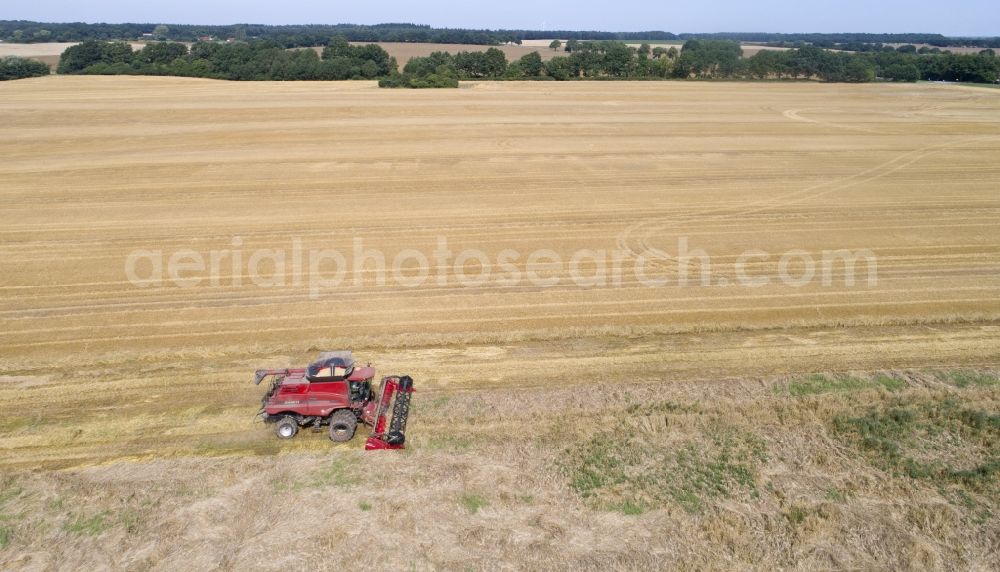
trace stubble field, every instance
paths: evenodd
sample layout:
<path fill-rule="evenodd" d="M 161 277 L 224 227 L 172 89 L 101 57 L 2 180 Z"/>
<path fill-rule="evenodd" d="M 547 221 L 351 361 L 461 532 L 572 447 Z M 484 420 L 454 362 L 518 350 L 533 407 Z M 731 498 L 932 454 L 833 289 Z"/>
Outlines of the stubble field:
<path fill-rule="evenodd" d="M 849 452 L 850 436 L 830 437 L 834 417 L 881 404 L 925 412 L 952 398 L 989 415 L 998 413 L 994 368 L 1000 363 L 1000 94 L 994 90 L 932 85 L 827 85 L 808 83 L 478 83 L 455 90 L 380 90 L 372 83 L 232 83 L 178 78 L 51 77 L 0 84 L 0 294 L 0 468 L 0 562 L 16 565 L 141 567 L 335 565 L 371 523 L 406 536 L 399 546 L 380 540 L 366 559 L 422 568 L 709 566 L 804 566 L 996 566 L 995 479 L 985 489 L 936 487 Z M 409 372 L 419 384 L 409 452 L 395 457 L 364 455 L 316 434 L 281 443 L 252 419 L 260 396 L 249 380 L 254 369 L 305 363 L 317 351 L 346 347 L 387 373 Z M 707 465 L 726 486 L 704 489 L 703 479 L 672 496 L 608 477 L 601 444 L 618 437 L 615 451 L 634 451 L 633 434 L 658 450 L 738 451 L 745 464 L 730 472 L 719 458 Z M 330 262 L 310 274 L 308 251 L 333 248 L 351 261 L 358 244 L 386 256 L 386 284 L 378 283 L 378 265 L 350 266 L 338 286 Z M 527 257 L 544 249 L 568 261 L 581 250 L 608 253 L 607 284 L 592 280 L 603 268 L 588 257 L 577 274 Z M 171 255 L 184 251 L 206 260 L 223 251 L 216 269 L 182 270 L 183 288 L 166 271 Z M 422 284 L 412 257 L 394 277 L 391 261 L 409 248 L 433 261 Z M 833 258 L 824 283 L 824 254 L 844 250 L 871 253 L 853 269 Z M 287 503 L 322 525 L 285 539 L 274 527 L 300 525 Z M 965 466 L 994 457 L 988 438 L 965 448 Z M 634 270 L 648 252 L 672 255 L 643 265 L 646 275 L 666 282 L 650 288 Z M 466 249 L 480 250 L 492 266 L 452 263 Z M 262 248 L 284 253 L 284 265 L 268 255 L 254 276 L 249 261 Z M 633 484 L 652 480 L 632 457 L 610 463 L 632 468 Z M 140 283 L 128 280 L 126 260 L 141 250 Z M 710 264 L 676 262 L 683 248 L 707 254 Z M 284 541 L 297 546 L 278 562 L 263 555 Z M 432 254 L 444 239 L 454 258 L 439 264 Z M 506 249 L 519 254 L 504 270 L 495 263 Z M 558 283 L 544 286 L 527 279 L 529 271 Z M 835 382 L 833 391 L 809 376 L 818 372 Z M 152 258 L 163 261 L 162 281 L 155 280 Z M 803 378 L 822 390 L 797 392 Z"/>

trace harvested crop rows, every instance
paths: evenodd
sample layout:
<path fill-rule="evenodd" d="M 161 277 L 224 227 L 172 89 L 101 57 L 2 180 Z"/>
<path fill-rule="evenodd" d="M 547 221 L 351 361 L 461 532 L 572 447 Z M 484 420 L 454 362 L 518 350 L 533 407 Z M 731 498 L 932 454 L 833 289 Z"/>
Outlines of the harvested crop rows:
<path fill-rule="evenodd" d="M 178 452 L 193 452 L 213 436 L 245 434 L 257 398 L 247 379 L 255 367 L 299 363 L 320 348 L 349 346 L 384 370 L 410 370 L 428 392 L 591 382 L 590 373 L 613 370 L 620 381 L 656 382 L 828 371 L 1000 364 L 1000 91 L 952 86 L 682 83 L 485 83 L 434 91 L 379 90 L 371 83 L 230 83 L 172 78 L 54 77 L 0 84 L 0 115 L 5 126 L 0 167 L 0 418 L 17 419 L 25 395 L 34 399 L 37 430 L 5 440 L 0 465 L 57 464 L 156 453 L 166 442 Z M 377 265 L 351 266 L 341 285 L 310 291 L 310 281 L 336 276 L 330 263 L 310 276 L 308 259 L 296 269 L 293 250 L 334 249 L 351 259 L 357 242 L 392 259 L 409 248 L 430 258 L 429 278 L 419 285 L 377 282 Z M 185 271 L 201 282 L 184 288 L 169 279 L 135 284 L 126 277 L 126 259 L 138 250 L 161 252 L 163 264 L 177 251 L 230 251 L 214 271 Z M 581 288 L 569 272 L 526 257 L 548 249 L 567 261 L 580 250 L 619 252 L 620 277 Z M 803 260 L 843 249 L 870 251 L 878 261 L 875 282 L 862 262 L 852 285 L 845 264 L 831 263 L 828 282 L 778 283 L 781 255 L 797 252 L 785 269 L 798 278 L 808 274 Z M 507 249 L 517 250 L 518 283 L 505 283 L 497 265 L 482 283 L 460 283 L 460 277 L 482 277 L 480 262 L 438 264 L 432 255 L 442 239 L 453 254 L 476 248 L 492 263 Z M 200 421 L 175 439 L 141 423 L 107 415 L 108 396 L 121 411 L 146 419 L 208 406 Z M 285 252 L 283 269 L 265 260 L 254 282 L 247 261 L 260 248 Z M 703 265 L 676 261 L 681 243 L 710 256 L 711 275 L 702 283 Z M 675 256 L 647 260 L 646 274 L 668 282 L 651 288 L 634 273 L 644 252 Z M 559 284 L 544 287 L 523 279 L 530 270 Z M 589 258 L 579 265 L 584 279 L 602 268 Z M 738 257 L 749 250 L 770 254 L 751 258 L 738 270 Z M 113 433 L 130 435 L 117 449 L 107 447 Z M 398 276 L 420 277 L 410 259 Z M 770 280 L 752 288 L 739 281 L 747 276 Z M 82 438 L 64 439 L 82 426 Z"/>

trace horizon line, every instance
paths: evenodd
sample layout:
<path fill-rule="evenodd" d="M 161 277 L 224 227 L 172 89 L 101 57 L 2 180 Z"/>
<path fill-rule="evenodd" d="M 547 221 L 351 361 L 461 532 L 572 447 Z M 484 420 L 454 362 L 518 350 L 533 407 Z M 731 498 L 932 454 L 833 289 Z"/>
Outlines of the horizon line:
<path fill-rule="evenodd" d="M 396 26 L 417 26 L 440 30 L 461 30 L 491 32 L 501 32 L 516 31 L 540 33 L 549 32 L 579 32 L 616 34 L 621 33 L 635 34 L 644 32 L 670 34 L 678 36 L 691 35 L 740 34 L 768 34 L 794 36 L 799 35 L 840 35 L 844 34 L 875 35 L 937 35 L 945 38 L 966 39 L 1000 38 L 1000 34 L 994 35 L 949 35 L 939 32 L 919 31 L 897 32 L 871 32 L 851 31 L 829 32 L 811 32 L 803 31 L 795 32 L 755 31 L 673 32 L 653 29 L 629 30 L 572 29 L 548 30 L 536 28 L 493 28 L 438 26 L 409 22 L 382 22 L 374 24 L 360 24 L 351 22 L 321 23 L 274 24 L 247 22 L 236 22 L 221 24 L 169 22 L 163 21 L 151 22 L 125 21 L 50 21 L 17 19 L 13 20 L 0 19 L 0 22 L 24 22 L 38 24 L 57 24 L 61 25 L 72 24 L 97 25 L 162 25 L 219 27 L 238 26 L 259 26 L 282 27 L 311 26 L 356 26 L 361 27 Z"/>

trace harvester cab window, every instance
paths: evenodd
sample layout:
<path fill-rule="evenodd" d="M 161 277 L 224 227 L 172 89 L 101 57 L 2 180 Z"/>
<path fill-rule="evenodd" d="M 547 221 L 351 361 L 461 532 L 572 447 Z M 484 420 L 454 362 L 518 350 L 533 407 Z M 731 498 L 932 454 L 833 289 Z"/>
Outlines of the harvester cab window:
<path fill-rule="evenodd" d="M 342 379 L 346 377 L 349 372 L 348 368 L 340 366 L 336 366 L 332 367 L 326 367 L 319 369 L 317 373 L 311 377 L 320 378 L 331 378 Z"/>
<path fill-rule="evenodd" d="M 307 372 L 307 377 L 310 382 L 319 382 L 342 381 L 348 378 L 354 369 L 354 361 L 349 352 L 329 352 L 321 355 L 320 359 L 309 365 Z"/>

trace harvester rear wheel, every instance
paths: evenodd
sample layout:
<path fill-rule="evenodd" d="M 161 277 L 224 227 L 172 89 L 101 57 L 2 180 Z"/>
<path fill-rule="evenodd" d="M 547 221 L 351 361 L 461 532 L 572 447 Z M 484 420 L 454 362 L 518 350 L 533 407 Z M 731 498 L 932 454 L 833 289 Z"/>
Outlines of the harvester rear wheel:
<path fill-rule="evenodd" d="M 292 439 L 297 433 L 299 428 L 297 420 L 291 416 L 283 416 L 276 424 L 275 432 L 278 437 L 282 439 Z"/>
<path fill-rule="evenodd" d="M 357 419 L 355 414 L 349 410 L 339 410 L 330 416 L 330 440 L 337 442 L 343 442 L 350 441 L 353 437 L 355 433 L 357 425 Z"/>

